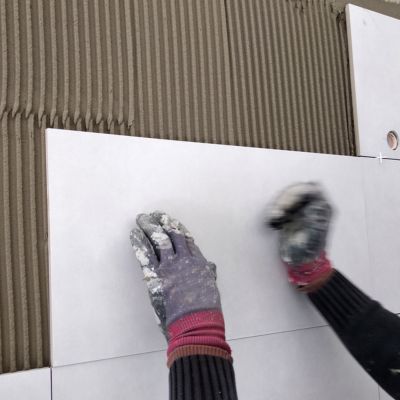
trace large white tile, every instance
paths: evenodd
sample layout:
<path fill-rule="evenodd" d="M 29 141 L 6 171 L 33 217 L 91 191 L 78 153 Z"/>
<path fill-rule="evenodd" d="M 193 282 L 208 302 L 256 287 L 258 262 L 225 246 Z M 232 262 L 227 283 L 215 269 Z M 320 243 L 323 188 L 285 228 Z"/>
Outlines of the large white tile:
<path fill-rule="evenodd" d="M 239 398 L 249 400 L 305 400 L 323 399 L 328 400 L 346 399 L 357 400 L 378 400 L 378 387 L 349 355 L 329 328 L 324 327 L 247 339 L 240 339 L 231 342 Z M 53 373 L 53 400 L 95 400 L 168 399 L 168 370 L 165 364 L 165 352 L 153 353 L 54 368 Z"/>
<path fill-rule="evenodd" d="M 328 326 L 298 331 L 240 340 L 232 342 L 234 361 L 239 398 L 249 400 L 315 400 L 319 399 L 328 400 L 348 399 L 355 400 L 378 400 L 378 386 L 357 363 L 350 355 Z"/>
<path fill-rule="evenodd" d="M 166 365 L 166 356 L 164 352 L 157 352 L 148 354 L 125 357 L 54 368 L 53 369 L 53 395 L 52 400 L 109 400 L 114 399 L 123 400 L 168 399 L 168 369 Z"/>
<path fill-rule="evenodd" d="M 378 161 L 364 160 L 365 176 L 365 196 L 367 215 L 370 260 L 372 275 L 372 295 L 392 311 L 398 313 L 400 312 L 400 265 L 399 261 L 400 247 L 400 161 L 384 160 L 381 165 Z"/>
<path fill-rule="evenodd" d="M 380 389 L 380 396 L 379 400 L 393 400 L 393 397 L 389 396 L 384 390 L 380 388 L 379 391 Z"/>
<path fill-rule="evenodd" d="M 394 130 L 400 135 L 400 76 L 400 21 L 396 19 L 349 4 L 346 9 L 349 40 L 349 46 L 355 122 L 355 127 L 359 142 L 359 154 L 365 156 L 378 156 L 381 151 L 383 156 L 400 159 L 400 149 L 391 150 L 387 143 L 386 135 L 389 131 Z"/>
<path fill-rule="evenodd" d="M 277 254 L 277 235 L 264 225 L 265 205 L 287 184 L 299 181 L 318 180 L 323 182 L 337 209 L 329 250 L 335 265 L 366 290 L 370 289 L 361 160 L 356 158 L 182 142 L 49 130 L 47 134 L 50 241 L 50 280 L 52 360 L 54 366 L 163 349 L 166 345 L 154 322 L 142 276 L 129 242 L 129 231 L 134 226 L 136 213 L 162 209 L 182 220 L 192 232 L 205 255 L 217 264 L 219 281 L 229 338 L 235 338 L 320 325 L 324 323 L 310 304 L 289 285 Z"/>
<path fill-rule="evenodd" d="M 49 368 L 43 368 L 20 372 L 4 374 L 0 375 L 0 398 L 6 400 L 51 400 L 51 376 Z"/>

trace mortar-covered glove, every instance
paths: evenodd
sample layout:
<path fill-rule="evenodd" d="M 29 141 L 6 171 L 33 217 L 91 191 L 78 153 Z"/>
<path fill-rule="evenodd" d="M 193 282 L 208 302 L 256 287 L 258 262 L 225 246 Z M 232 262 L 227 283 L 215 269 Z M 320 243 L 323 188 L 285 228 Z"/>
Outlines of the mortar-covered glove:
<path fill-rule="evenodd" d="M 332 215 L 332 209 L 320 185 L 316 183 L 299 183 L 290 186 L 281 192 L 270 206 L 268 214 L 268 222 L 271 227 L 280 231 L 280 254 L 283 261 L 287 266 L 288 270 L 289 280 L 305 292 L 316 290 L 328 279 L 332 272 L 331 262 L 326 257 L 325 248 Z"/>
<path fill-rule="evenodd" d="M 173 361 L 180 357 L 195 354 L 206 354 L 223 357 L 229 359 L 231 351 L 225 339 L 225 329 L 219 292 L 216 283 L 216 268 L 214 264 L 206 260 L 189 232 L 181 223 L 163 212 L 157 211 L 150 214 L 139 214 L 136 220 L 138 227 L 131 232 L 131 242 L 143 272 L 152 305 L 159 320 L 159 324 L 168 342 L 168 366 L 172 365 Z"/>

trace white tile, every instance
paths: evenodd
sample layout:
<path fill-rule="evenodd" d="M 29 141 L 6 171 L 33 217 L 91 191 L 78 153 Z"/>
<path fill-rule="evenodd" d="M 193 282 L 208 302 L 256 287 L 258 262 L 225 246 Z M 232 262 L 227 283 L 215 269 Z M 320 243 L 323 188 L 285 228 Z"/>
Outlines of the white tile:
<path fill-rule="evenodd" d="M 370 289 L 361 160 L 356 158 L 182 142 L 49 130 L 47 134 L 50 241 L 50 266 L 52 361 L 55 366 L 163 349 L 164 341 L 155 324 L 142 276 L 129 242 L 129 231 L 134 226 L 136 213 L 162 209 L 183 221 L 193 233 L 205 256 L 217 263 L 219 287 L 221 291 L 229 339 L 320 325 L 324 323 L 310 304 L 289 285 L 277 254 L 277 235 L 264 225 L 265 205 L 287 184 L 299 181 L 318 180 L 323 182 L 337 209 L 329 250 L 334 264 L 364 289 Z"/>
<path fill-rule="evenodd" d="M 44 368 L 42 369 L 36 369 L 22 372 L 10 373 L 0 375 L 0 398 L 6 400 L 51 400 L 51 387 L 50 368 Z"/>
<path fill-rule="evenodd" d="M 340 399 L 363 400 L 378 400 L 378 387 L 349 355 L 329 328 L 325 327 L 247 339 L 240 339 L 232 342 L 234 361 L 239 398 L 249 400 L 275 400 L 314 399 L 335 400 Z M 168 399 L 168 370 L 165 364 L 165 352 L 153 353 L 54 368 L 53 373 L 53 400 L 99 400 L 164 399 Z"/>
<path fill-rule="evenodd" d="M 53 368 L 53 395 L 52 400 L 121 400 L 168 399 L 168 369 L 166 365 L 166 356 L 164 352 L 158 352 L 149 354 L 118 358 L 114 359 Z"/>
<path fill-rule="evenodd" d="M 364 160 L 365 174 L 365 196 L 367 215 L 370 261 L 373 289 L 371 293 L 375 298 L 392 311 L 398 313 L 400 312 L 400 297 L 399 293 L 400 281 L 400 266 L 399 261 L 400 249 L 400 161 L 386 160 L 381 164 L 377 161 Z"/>
<path fill-rule="evenodd" d="M 384 390 L 380 388 L 379 390 L 380 392 L 380 396 L 379 400 L 393 400 L 393 397 L 389 396 Z"/>
<path fill-rule="evenodd" d="M 380 152 L 385 156 L 392 158 L 400 158 L 400 149 L 393 151 L 388 147 L 386 136 L 389 131 L 394 130 L 400 135 L 400 80 L 400 21 L 396 19 L 352 5 L 347 5 L 347 18 L 354 109 L 355 127 L 359 142 L 359 154 L 365 156 L 378 156 Z"/>
<path fill-rule="evenodd" d="M 241 339 L 232 343 L 238 393 L 240 399 L 253 400 L 278 400 L 311 399 L 336 400 L 340 399 L 363 400 L 378 400 L 378 386 L 357 363 L 350 355 L 328 327 L 305 330 L 248 339 Z"/>

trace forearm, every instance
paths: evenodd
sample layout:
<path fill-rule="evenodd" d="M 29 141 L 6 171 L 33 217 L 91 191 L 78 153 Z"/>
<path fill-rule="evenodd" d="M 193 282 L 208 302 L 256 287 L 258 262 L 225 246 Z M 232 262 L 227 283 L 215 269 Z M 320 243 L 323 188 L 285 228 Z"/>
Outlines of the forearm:
<path fill-rule="evenodd" d="M 232 363 L 231 350 L 225 339 L 225 328 L 222 313 L 214 311 L 204 311 L 197 313 L 191 314 L 182 318 L 169 326 L 168 333 L 169 340 L 167 365 L 170 369 L 170 400 L 237 400 L 234 373 Z"/>
<path fill-rule="evenodd" d="M 400 318 L 385 309 L 378 303 L 367 296 L 336 270 L 326 284 L 317 291 L 307 295 L 312 302 L 325 318 L 349 351 L 378 384 L 396 399 L 400 399 Z"/>
<path fill-rule="evenodd" d="M 170 400 L 237 400 L 235 377 L 232 362 L 224 358 L 207 355 L 190 355 L 192 356 L 182 357 L 175 360 L 170 369 L 170 376 L 169 380 L 170 390 Z"/>
<path fill-rule="evenodd" d="M 151 301 L 168 344 L 167 357 L 167 364 L 170 369 L 170 400 L 237 400 L 231 350 L 225 338 L 225 326 L 219 293 L 216 282 L 216 266 L 205 258 L 195 243 L 193 237 L 181 223 L 164 213 L 157 211 L 150 214 L 140 214 L 137 218 L 138 227 L 131 232 L 131 242 L 145 277 Z"/>

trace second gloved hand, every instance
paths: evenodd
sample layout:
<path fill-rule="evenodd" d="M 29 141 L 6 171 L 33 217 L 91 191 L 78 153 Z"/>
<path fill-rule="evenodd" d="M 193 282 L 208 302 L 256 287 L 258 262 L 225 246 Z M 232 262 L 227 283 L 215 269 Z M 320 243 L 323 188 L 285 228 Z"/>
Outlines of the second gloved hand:
<path fill-rule="evenodd" d="M 293 283 L 307 291 L 313 289 L 323 282 L 330 276 L 332 269 L 329 261 L 326 257 L 325 248 L 332 215 L 332 209 L 320 185 L 316 183 L 301 183 L 286 187 L 269 207 L 268 222 L 271 227 L 280 231 L 280 254 L 283 261 L 288 267 L 289 280 Z"/>

